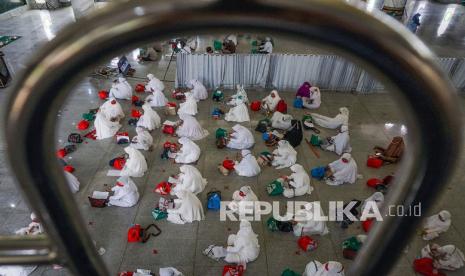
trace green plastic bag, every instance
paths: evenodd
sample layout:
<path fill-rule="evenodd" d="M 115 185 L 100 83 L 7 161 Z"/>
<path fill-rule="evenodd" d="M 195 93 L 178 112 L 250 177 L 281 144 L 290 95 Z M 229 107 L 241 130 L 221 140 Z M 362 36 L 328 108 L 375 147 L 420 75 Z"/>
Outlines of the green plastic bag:
<path fill-rule="evenodd" d="M 284 188 L 283 190 L 283 186 L 281 182 L 282 181 L 276 180 L 267 185 L 267 191 L 269 195 L 274 196 L 283 194 Z"/>
<path fill-rule="evenodd" d="M 213 94 L 213 98 L 214 97 L 218 98 L 219 101 L 223 100 L 224 96 L 223 92 L 219 90 L 215 90 Z"/>
<path fill-rule="evenodd" d="M 316 135 L 312 134 L 310 141 L 310 143 L 314 146 L 319 146 L 321 143 L 321 141 L 318 135 Z"/>
<path fill-rule="evenodd" d="M 281 276 L 301 276 L 301 275 L 288 268 L 286 269 L 282 272 Z"/>
<path fill-rule="evenodd" d="M 350 238 L 349 238 L 344 241 L 343 241 L 342 245 L 343 249 L 350 249 L 356 251 L 358 251 L 362 245 L 362 243 L 354 236 Z"/>
<path fill-rule="evenodd" d="M 215 52 L 216 51 L 221 51 L 222 49 L 222 42 L 218 40 L 214 40 L 213 44 Z"/>
<path fill-rule="evenodd" d="M 91 113 L 84 113 L 83 115 L 82 113 L 82 118 L 85 120 L 89 121 L 93 121 L 95 119 L 95 115 Z"/>
<path fill-rule="evenodd" d="M 155 220 L 160 220 L 164 219 L 168 217 L 168 213 L 165 211 L 160 210 L 158 207 L 152 210 L 152 216 L 153 216 Z"/>
<path fill-rule="evenodd" d="M 302 121 L 308 121 L 313 122 L 313 119 L 311 115 L 307 114 L 303 115 Z"/>
<path fill-rule="evenodd" d="M 277 220 L 272 217 L 270 217 L 267 221 L 267 228 L 272 232 L 277 232 L 279 230 L 277 226 Z"/>
<path fill-rule="evenodd" d="M 225 138 L 228 134 L 227 135 L 227 130 L 220 128 L 219 127 L 216 131 L 215 135 L 216 139 Z"/>

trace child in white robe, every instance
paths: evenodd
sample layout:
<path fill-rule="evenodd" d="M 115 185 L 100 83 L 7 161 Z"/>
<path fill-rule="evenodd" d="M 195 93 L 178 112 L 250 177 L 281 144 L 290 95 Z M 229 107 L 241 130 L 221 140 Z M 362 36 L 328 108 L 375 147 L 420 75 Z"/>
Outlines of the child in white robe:
<path fill-rule="evenodd" d="M 100 140 L 112 137 L 117 133 L 121 126 L 119 122 L 115 120 L 116 121 L 112 121 L 99 111 L 98 113 L 97 111 L 96 117 L 94 123 L 94 127 L 96 131 L 96 139 Z"/>
<path fill-rule="evenodd" d="M 346 107 L 343 107 L 339 108 L 339 112 L 340 111 L 338 115 L 333 118 L 322 115 L 315 113 L 311 113 L 312 118 L 314 123 L 321 126 L 325 128 L 334 129 L 341 127 L 343 125 L 348 125 L 349 115 L 349 111 Z"/>
<path fill-rule="evenodd" d="M 247 106 L 246 105 L 243 98 L 240 96 L 235 99 L 234 100 L 235 106 L 231 108 L 230 109 L 225 115 L 225 119 L 226 121 L 235 122 L 243 122 L 250 121 L 250 119 Z"/>
<path fill-rule="evenodd" d="M 44 233 L 43 228 L 38 218 L 35 214 L 36 213 L 31 213 L 30 217 L 31 219 L 31 223 L 26 227 L 24 227 L 16 231 L 15 232 L 16 235 L 39 235 Z"/>
<path fill-rule="evenodd" d="M 443 210 L 438 213 L 427 218 L 423 226 L 423 229 L 422 234 L 423 240 L 431 240 L 440 236 L 438 235 L 445 232 L 450 228 L 451 222 L 451 215 L 449 211 L 445 210 Z"/>
<path fill-rule="evenodd" d="M 119 79 L 113 82 L 112 87 L 109 92 L 109 97 L 112 98 L 120 99 L 131 100 L 132 96 L 132 88 L 125 78 L 121 77 L 117 78 Z"/>
<path fill-rule="evenodd" d="M 229 139 L 227 145 L 225 145 L 229 148 L 236 149 L 247 149 L 253 146 L 255 142 L 254 137 L 250 130 L 243 126 L 239 124 L 236 124 L 236 125 L 232 127 L 233 132 L 229 135 Z"/>
<path fill-rule="evenodd" d="M 147 151 L 151 149 L 153 142 L 153 138 L 149 132 L 143 128 L 141 127 L 136 127 L 136 131 L 137 135 L 133 137 L 132 141 L 131 142 L 131 146 L 139 150 L 143 150 Z"/>
<path fill-rule="evenodd" d="M 125 117 L 125 115 L 121 106 L 119 102 L 114 98 L 111 98 L 108 100 L 100 106 L 99 110 L 107 119 L 111 120 L 115 120 L 115 118 L 118 122 L 119 120 Z"/>
<path fill-rule="evenodd" d="M 200 221 L 204 219 L 204 213 L 202 204 L 198 198 L 194 194 L 189 191 L 185 190 L 180 190 L 174 194 L 179 198 L 175 200 L 175 209 L 167 209 L 168 215 L 167 220 L 173 223 L 178 224 L 192 223 L 194 221 Z"/>
<path fill-rule="evenodd" d="M 175 162 L 178 163 L 187 164 L 195 162 L 199 159 L 201 152 L 200 147 L 192 141 L 186 137 L 182 137 L 177 141 L 182 145 L 180 149 L 176 154 L 175 158 Z"/>
<path fill-rule="evenodd" d="M 328 166 L 331 171 L 331 174 L 326 181 L 326 184 L 334 186 L 343 184 L 348 183 L 352 184 L 356 182 L 357 176 L 357 165 L 355 161 L 349 153 L 344 153 L 341 158 L 329 164 Z"/>
<path fill-rule="evenodd" d="M 289 167 L 295 164 L 297 159 L 297 153 L 293 147 L 291 146 L 287 140 L 282 140 L 278 142 L 278 148 L 273 151 L 273 157 L 272 166 L 275 166 L 277 170 L 278 169 Z"/>
<path fill-rule="evenodd" d="M 292 115 L 286 114 L 284 114 L 278 111 L 276 111 L 273 114 L 272 118 L 271 116 L 271 126 L 276 129 L 286 130 L 290 128 L 291 128 L 293 119 Z"/>
<path fill-rule="evenodd" d="M 153 92 L 157 90 L 162 92 L 165 88 L 164 84 L 157 78 L 152 74 L 148 74 L 147 77 L 149 80 L 145 87 L 146 89 L 146 91 Z"/>
<path fill-rule="evenodd" d="M 131 207 L 137 204 L 139 199 L 139 195 L 137 187 L 131 178 L 127 176 L 124 176 L 117 179 L 116 185 L 110 190 L 115 193 L 109 197 L 109 201 L 107 204 L 108 206 Z"/>
<path fill-rule="evenodd" d="M 464 266 L 465 259 L 463 252 L 454 245 L 449 244 L 449 245 L 440 246 L 437 244 L 427 244 L 421 251 L 421 258 L 429 258 L 433 259 L 433 265 L 436 269 L 440 269 L 453 271 L 458 269 Z"/>
<path fill-rule="evenodd" d="M 283 195 L 288 198 L 305 195 L 306 194 L 310 194 L 313 190 L 310 179 L 309 175 L 305 171 L 305 170 L 302 166 L 298 164 L 293 164 L 290 168 L 293 173 L 285 179 L 288 183 L 290 187 L 284 187 Z"/>
<path fill-rule="evenodd" d="M 177 192 L 182 190 L 186 190 L 194 194 L 202 193 L 207 184 L 207 180 L 205 179 L 197 168 L 191 165 L 184 165 L 180 167 L 180 172 L 177 176 L 177 180 L 174 184 L 172 188 L 171 193 L 173 195 Z"/>
<path fill-rule="evenodd" d="M 130 146 L 127 147 L 123 149 L 128 155 L 128 157 L 124 166 L 120 174 L 122 176 L 138 177 L 142 177 L 147 170 L 147 163 L 145 158 L 140 151 Z"/>
<path fill-rule="evenodd" d="M 143 127 L 150 131 L 160 127 L 161 125 L 161 121 L 160 116 L 156 113 L 158 112 L 154 111 L 148 103 L 144 103 L 142 107 L 143 111 L 143 114 L 139 119 L 137 123 L 138 128 L 139 127 Z"/>
<path fill-rule="evenodd" d="M 78 179 L 71 173 L 67 171 L 64 171 L 65 177 L 69 186 L 70 189 L 72 193 L 76 193 L 78 192 L 80 187 L 80 183 Z"/>
<path fill-rule="evenodd" d="M 232 200 L 228 205 L 229 209 L 239 214 L 245 214 L 243 215 L 250 214 L 249 209 L 253 210 L 253 207 L 249 206 L 245 206 L 248 204 L 252 204 L 250 203 L 258 201 L 258 198 L 250 186 L 243 186 L 238 190 L 234 192 L 232 196 Z"/>
<path fill-rule="evenodd" d="M 193 96 L 196 101 L 205 100 L 208 98 L 208 93 L 206 88 L 205 87 L 199 80 L 194 79 L 189 82 L 189 83 L 192 88 L 192 90 L 190 91 L 193 95 Z"/>
<path fill-rule="evenodd" d="M 281 97 L 279 95 L 277 90 L 272 90 L 269 95 L 262 99 L 261 108 L 262 109 L 269 112 L 273 112 L 275 111 L 279 101 L 281 100 Z"/>
<path fill-rule="evenodd" d="M 242 158 L 241 161 L 235 161 L 235 164 L 234 169 L 239 176 L 252 177 L 258 175 L 261 171 L 261 169 L 256 159 L 252 154 L 250 150 L 244 150 L 241 151 Z"/>
<path fill-rule="evenodd" d="M 179 116 L 182 121 L 182 123 L 177 127 L 176 132 L 177 136 L 189 138 L 191 140 L 195 141 L 200 140 L 204 138 L 209 134 L 208 130 L 202 128 L 202 127 L 195 117 L 186 114 L 182 114 Z"/>
<path fill-rule="evenodd" d="M 336 154 L 340 155 L 344 153 L 350 153 L 352 149 L 350 145 L 350 138 L 349 134 L 348 127 L 347 125 L 342 125 L 338 134 L 327 139 L 328 143 L 325 143 L 321 145 L 322 149 L 329 151 L 335 152 Z"/>
<path fill-rule="evenodd" d="M 181 103 L 177 113 L 180 117 L 183 114 L 194 116 L 198 113 L 197 101 L 195 99 L 192 93 L 191 92 L 188 92 L 184 93 L 185 97 L 186 97 L 185 102 Z"/>
<path fill-rule="evenodd" d="M 294 217 L 295 224 L 293 227 L 293 232 L 295 236 L 299 237 L 305 235 L 325 235 L 329 233 L 329 231 L 325 221 L 323 220 L 315 220 L 315 215 L 314 214 L 318 213 L 323 217 L 323 211 L 319 202 L 310 202 L 303 207 L 306 209 L 301 209 L 297 211 Z M 315 211 L 317 209 L 320 211 Z"/>
<path fill-rule="evenodd" d="M 328 261 L 327 263 L 323 264 L 318 261 L 314 260 L 307 264 L 304 272 L 301 276 L 343 276 L 345 275 L 343 266 L 341 263 L 334 261 Z"/>

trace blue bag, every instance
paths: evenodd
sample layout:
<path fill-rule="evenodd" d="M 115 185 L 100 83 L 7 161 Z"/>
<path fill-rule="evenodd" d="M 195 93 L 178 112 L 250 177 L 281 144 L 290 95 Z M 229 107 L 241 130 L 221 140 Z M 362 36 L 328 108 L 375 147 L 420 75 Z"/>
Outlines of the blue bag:
<path fill-rule="evenodd" d="M 270 139 L 270 134 L 268 132 L 264 132 L 262 135 L 262 139 L 265 141 L 268 141 L 269 137 Z"/>
<path fill-rule="evenodd" d="M 325 167 L 321 166 L 322 167 L 316 167 L 311 170 L 311 176 L 316 179 L 321 180 L 324 178 L 325 174 Z"/>
<path fill-rule="evenodd" d="M 303 102 L 302 98 L 295 98 L 294 103 L 293 101 L 293 106 L 296 108 L 303 108 Z"/>
<path fill-rule="evenodd" d="M 221 192 L 219 191 L 209 191 L 211 192 L 207 193 L 207 209 L 214 210 L 218 210 L 220 209 L 221 201 Z"/>

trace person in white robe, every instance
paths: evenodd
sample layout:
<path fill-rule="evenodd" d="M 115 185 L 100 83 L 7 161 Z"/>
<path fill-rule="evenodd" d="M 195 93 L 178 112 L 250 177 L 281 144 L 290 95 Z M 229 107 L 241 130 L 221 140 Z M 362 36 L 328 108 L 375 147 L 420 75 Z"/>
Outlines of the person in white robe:
<path fill-rule="evenodd" d="M 263 45 L 259 46 L 259 53 L 266 54 L 271 54 L 273 51 L 273 43 L 271 42 L 271 38 L 267 37 Z"/>
<path fill-rule="evenodd" d="M 252 207 L 246 204 L 251 204 L 251 202 L 255 202 L 258 201 L 258 198 L 250 186 L 244 186 L 237 190 L 235 191 L 232 196 L 232 200 L 228 205 L 229 209 L 241 215 L 252 214 L 248 211 L 253 211 L 253 207 Z"/>
<path fill-rule="evenodd" d="M 286 177 L 285 179 L 290 187 L 283 187 L 283 195 L 288 198 L 305 195 L 306 194 L 310 194 L 313 190 L 310 179 L 309 175 L 305 171 L 305 170 L 300 164 L 295 164 L 290 167 L 292 174 Z"/>
<path fill-rule="evenodd" d="M 321 103 L 321 95 L 320 91 L 318 87 L 312 86 L 310 89 L 310 97 L 308 98 L 304 97 L 302 98 L 303 102 L 303 107 L 309 109 L 316 109 L 320 107 Z"/>
<path fill-rule="evenodd" d="M 437 269 L 448 270 L 453 271 L 458 269 L 464 266 L 465 259 L 462 251 L 454 245 L 450 244 L 448 245 L 440 246 L 434 243 L 430 245 L 429 244 L 424 247 L 421 251 L 421 258 L 429 258 L 433 259 L 433 266 Z"/>
<path fill-rule="evenodd" d="M 121 77 L 118 78 L 118 79 L 113 82 L 112 87 L 109 92 L 109 97 L 112 98 L 120 99 L 131 100 L 132 96 L 132 88 L 125 78 Z"/>
<path fill-rule="evenodd" d="M 340 107 L 342 108 L 339 108 L 339 114 L 333 118 L 322 115 L 315 113 L 311 113 L 312 119 L 313 117 L 313 122 L 318 125 L 325 128 L 334 129 L 341 127 L 343 125 L 348 125 L 349 116 L 349 112 L 348 108 L 344 107 Z"/>
<path fill-rule="evenodd" d="M 329 151 L 335 152 L 336 154 L 341 155 L 344 153 L 349 153 L 353 150 L 352 149 L 350 145 L 350 138 L 349 134 L 348 127 L 347 125 L 342 125 L 340 129 L 340 131 L 337 135 L 327 138 L 327 143 L 324 143 L 321 145 L 322 149 Z"/>
<path fill-rule="evenodd" d="M 323 264 L 318 261 L 315 260 L 308 263 L 302 276 L 343 276 L 345 275 L 343 266 L 341 263 L 334 261 L 328 261 L 327 263 Z"/>
<path fill-rule="evenodd" d="M 286 130 L 290 128 L 291 128 L 292 124 L 293 116 L 288 114 L 284 114 L 278 111 L 276 111 L 273 114 L 272 118 L 271 116 L 271 126 L 276 129 Z"/>
<path fill-rule="evenodd" d="M 186 102 L 181 103 L 177 113 L 180 116 L 184 114 L 187 115 L 195 116 L 198 112 L 197 102 L 191 92 L 187 92 L 183 94 L 186 96 L 185 101 Z"/>
<path fill-rule="evenodd" d="M 184 137 L 183 137 L 178 140 L 178 141 L 181 145 L 180 149 L 176 154 L 175 158 L 175 162 L 178 163 L 187 164 L 195 162 L 199 159 L 201 152 L 200 147 L 188 138 Z"/>
<path fill-rule="evenodd" d="M 319 202 L 308 202 L 304 207 L 304 208 L 297 211 L 294 217 L 294 221 L 293 232 L 295 236 L 299 237 L 305 235 L 325 235 L 329 233 L 329 231 L 325 221 L 323 220 L 315 220 L 314 214 L 318 213 L 323 217 L 323 211 Z M 314 211 L 318 209 L 320 211 Z"/>
<path fill-rule="evenodd" d="M 229 148 L 234 149 L 239 149 L 239 150 L 251 148 L 255 143 L 255 140 L 253 135 L 249 129 L 239 124 L 236 124 L 236 125 L 232 127 L 233 132 L 229 135 L 229 139 L 227 145 L 225 145 Z"/>
<path fill-rule="evenodd" d="M 243 98 L 239 96 L 235 99 L 234 100 L 235 104 L 225 115 L 225 119 L 226 121 L 235 122 L 243 122 L 250 121 L 250 119 L 247 106 L 245 103 Z"/>
<path fill-rule="evenodd" d="M 67 171 L 64 171 L 64 174 L 70 189 L 72 193 L 76 193 L 78 192 L 80 187 L 80 183 L 78 179 L 71 173 Z"/>
<path fill-rule="evenodd" d="M 132 138 L 131 142 L 131 146 L 139 150 L 143 150 L 147 151 L 151 149 L 153 142 L 153 138 L 151 134 L 145 129 L 141 127 L 136 127 L 136 131 L 137 135 Z"/>
<path fill-rule="evenodd" d="M 377 207 L 379 211 L 382 207 L 384 202 L 384 197 L 383 193 L 379 192 L 376 192 L 366 199 L 362 205 L 361 210 L 362 213 L 363 211 L 367 205 L 368 202 L 373 202 Z"/>
<path fill-rule="evenodd" d="M 139 193 L 137 187 L 131 178 L 127 176 L 123 176 L 118 178 L 115 186 L 110 189 L 114 193 L 109 198 L 108 206 L 131 207 L 137 204 L 139 197 Z"/>
<path fill-rule="evenodd" d="M 100 140 L 112 137 L 117 133 L 121 126 L 119 122 L 117 120 L 113 121 L 112 121 L 99 111 L 98 110 L 94 123 L 94 127 L 96 131 L 96 139 Z"/>
<path fill-rule="evenodd" d="M 147 170 L 147 163 L 145 158 L 142 153 L 138 150 L 130 146 L 127 147 L 123 149 L 128 155 L 128 157 L 124 166 L 120 174 L 122 176 L 138 177 L 142 177 Z"/>
<path fill-rule="evenodd" d="M 147 92 L 153 92 L 157 90 L 163 92 L 163 91 L 165 88 L 165 87 L 162 81 L 161 81 L 152 74 L 148 74 L 147 77 L 149 81 L 148 82 L 145 87 Z"/>
<path fill-rule="evenodd" d="M 167 209 L 168 215 L 167 220 L 173 223 L 178 224 L 192 223 L 194 221 L 200 221 L 204 219 L 204 212 L 203 207 L 201 202 L 196 195 L 186 190 L 180 190 L 174 194 L 179 198 L 175 200 L 175 209 Z"/>
<path fill-rule="evenodd" d="M 241 220 L 240 224 L 240 228 L 237 234 L 232 234 L 228 236 L 227 242 L 228 246 L 226 247 L 212 245 L 204 250 L 204 254 L 218 260 L 223 257 L 225 262 L 240 264 L 245 267 L 248 262 L 254 261 L 258 258 L 260 251 L 260 246 L 258 242 L 258 235 L 255 234 L 249 221 L 245 220 Z"/>
<path fill-rule="evenodd" d="M 273 156 L 272 166 L 276 167 L 276 169 L 280 169 L 288 167 L 290 167 L 296 163 L 297 159 L 297 153 L 293 147 L 289 143 L 287 140 L 280 140 L 278 143 L 278 148 L 276 149 L 272 152 Z"/>
<path fill-rule="evenodd" d="M 256 159 L 252 154 L 250 150 L 245 149 L 241 151 L 242 158 L 241 161 L 235 161 L 235 164 L 234 169 L 239 176 L 252 177 L 258 175 L 261 171 L 261 169 Z"/>
<path fill-rule="evenodd" d="M 168 101 L 168 100 L 161 90 L 156 89 L 152 91 L 150 95 L 145 98 L 145 102 L 149 104 L 152 107 L 163 107 L 167 105 Z"/>
<path fill-rule="evenodd" d="M 34 214 L 36 213 L 31 213 L 30 217 L 31 219 L 31 223 L 26 227 L 21 228 L 14 233 L 17 235 L 39 235 L 44 233 L 44 231 L 42 225 L 39 220 L 39 218 Z"/>
<path fill-rule="evenodd" d="M 190 87 L 192 88 L 190 92 L 192 93 L 194 98 L 196 101 L 205 100 L 208 98 L 208 93 L 206 88 L 205 87 L 199 80 L 194 79 L 189 81 Z"/>
<path fill-rule="evenodd" d="M 154 110 L 152 108 L 148 103 L 144 103 L 142 107 L 143 111 L 143 114 L 139 119 L 137 123 L 137 127 L 141 127 L 145 128 L 149 131 L 151 131 L 161 126 L 161 119 L 157 112 Z"/>
<path fill-rule="evenodd" d="M 176 131 L 176 135 L 180 137 L 186 137 L 194 141 L 200 140 L 204 138 L 209 134 L 208 130 L 204 129 L 196 119 L 196 118 L 190 115 L 184 114 L 179 115 L 179 116 L 182 122 L 181 123 L 177 128 Z"/>
<path fill-rule="evenodd" d="M 125 115 L 121 106 L 119 102 L 114 98 L 111 98 L 108 100 L 100 106 L 99 110 L 107 119 L 112 120 L 110 119 L 115 119 L 118 121 L 123 118 L 125 117 Z"/>
<path fill-rule="evenodd" d="M 281 98 L 279 95 L 277 90 L 272 90 L 269 95 L 262 99 L 261 108 L 266 111 L 273 112 L 274 112 L 276 108 L 278 103 L 281 99 Z"/>
<path fill-rule="evenodd" d="M 225 40 L 232 41 L 234 44 L 235 45 L 237 46 L 238 44 L 237 36 L 234 34 L 230 34 L 226 36 L 225 39 Z"/>
<path fill-rule="evenodd" d="M 241 101 L 240 102 L 248 103 L 248 96 L 244 88 L 243 89 L 243 85 L 237 84 L 236 87 L 236 93 L 230 97 L 230 99 L 227 104 L 230 105 L 234 106 L 237 105 L 236 99 L 241 97 Z"/>
<path fill-rule="evenodd" d="M 423 227 L 422 234 L 423 240 L 431 240 L 437 238 L 440 234 L 445 232 L 450 228 L 451 222 L 451 216 L 450 212 L 446 210 L 442 210 L 437 214 L 431 216 L 426 219 L 424 224 Z"/>
<path fill-rule="evenodd" d="M 186 190 L 194 194 L 198 194 L 202 192 L 205 188 L 207 184 L 207 179 L 205 179 L 197 168 L 191 165 L 182 165 L 180 168 L 180 173 L 176 176 L 176 181 L 172 187 L 171 194 L 173 195 L 177 192 L 182 190 Z"/>
<path fill-rule="evenodd" d="M 327 180 L 326 179 L 326 184 L 334 186 L 339 185 L 343 185 L 341 184 L 348 183 L 352 184 L 356 181 L 358 174 L 357 165 L 355 161 L 349 153 L 344 153 L 341 158 L 329 164 L 328 166 L 331 172 L 331 173 Z"/>

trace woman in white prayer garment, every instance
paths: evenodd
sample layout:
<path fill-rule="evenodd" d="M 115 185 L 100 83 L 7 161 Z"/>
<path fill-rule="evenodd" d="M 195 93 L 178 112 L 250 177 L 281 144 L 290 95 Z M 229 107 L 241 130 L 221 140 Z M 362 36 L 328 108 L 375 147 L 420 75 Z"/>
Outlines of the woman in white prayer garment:
<path fill-rule="evenodd" d="M 164 84 L 157 78 L 152 74 L 148 74 L 147 77 L 149 80 L 145 87 L 147 92 L 148 91 L 153 92 L 157 90 L 163 92 L 163 91 L 165 88 Z"/>
<path fill-rule="evenodd" d="M 234 107 L 230 108 L 230 109 L 225 115 L 225 119 L 226 121 L 235 122 L 243 122 L 250 121 L 249 113 L 248 112 L 248 108 L 244 101 L 244 99 L 240 96 L 238 96 L 234 101 Z"/>
<path fill-rule="evenodd" d="M 156 89 L 152 91 L 150 95 L 145 98 L 145 102 L 147 103 L 152 107 L 163 107 L 167 105 L 168 101 L 168 100 L 161 90 Z"/>
<path fill-rule="evenodd" d="M 278 103 L 281 99 L 281 97 L 279 95 L 277 90 L 272 90 L 269 95 L 262 99 L 261 108 L 265 110 L 270 112 L 274 112 L 278 104 Z"/>
<path fill-rule="evenodd" d="M 291 128 L 293 119 L 292 115 L 286 114 L 284 114 L 278 111 L 275 111 L 273 114 L 272 118 L 271 116 L 271 126 L 276 129 L 285 130 Z"/>
<path fill-rule="evenodd" d="M 280 140 L 278 143 L 278 148 L 276 149 L 272 152 L 273 156 L 272 166 L 275 166 L 277 170 L 278 169 L 289 167 L 295 164 L 297 159 L 297 153 L 293 147 L 291 146 L 287 140 Z"/>
<path fill-rule="evenodd" d="M 430 245 L 429 244 L 424 247 L 421 251 L 421 258 L 429 258 L 433 259 L 433 264 L 434 268 L 438 269 L 454 271 L 464 266 L 464 262 L 465 260 L 463 252 L 454 245 L 450 244 L 448 245 L 440 246 L 434 243 Z"/>
<path fill-rule="evenodd" d="M 184 114 L 194 116 L 198 113 L 197 101 L 195 99 L 192 93 L 191 92 L 187 92 L 183 94 L 186 96 L 185 102 L 181 103 L 177 113 L 180 116 Z"/>
<path fill-rule="evenodd" d="M 137 135 L 133 137 L 132 141 L 131 142 L 131 146 L 139 150 L 143 150 L 147 151 L 151 149 L 153 142 L 153 138 L 151 134 L 145 129 L 141 127 L 136 127 L 136 131 Z"/>
<path fill-rule="evenodd" d="M 309 109 L 316 109 L 320 107 L 321 103 L 321 95 L 320 91 L 318 87 L 313 86 L 309 89 L 310 91 L 310 97 L 308 98 L 303 97 L 303 107 Z"/>
<path fill-rule="evenodd" d="M 245 149 L 241 151 L 242 158 L 241 161 L 235 161 L 235 165 L 234 168 L 236 172 L 239 176 L 252 177 L 257 175 L 260 173 L 261 169 L 256 159 L 252 154 L 250 150 Z"/>
<path fill-rule="evenodd" d="M 177 176 L 177 180 L 172 188 L 171 192 L 173 195 L 177 192 L 182 190 L 186 190 L 194 194 L 202 193 L 207 184 L 207 180 L 205 179 L 197 168 L 191 165 L 182 165 L 180 168 L 180 172 Z"/>
<path fill-rule="evenodd" d="M 318 261 L 315 260 L 308 263 L 302 276 L 344 276 L 344 268 L 342 264 L 338 262 L 334 261 L 328 261 L 327 263 L 323 264 Z"/>
<path fill-rule="evenodd" d="M 99 111 L 98 110 L 94 123 L 94 127 L 96 131 L 96 139 L 100 140 L 112 137 L 117 133 L 121 126 L 119 122 L 116 120 L 112 121 Z"/>
<path fill-rule="evenodd" d="M 193 95 L 193 96 L 196 101 L 205 100 L 208 98 L 208 93 L 206 88 L 205 87 L 199 80 L 194 79 L 189 81 L 189 83 L 192 88 L 192 90 L 190 91 Z"/>
<path fill-rule="evenodd" d="M 259 47 L 259 53 L 266 54 L 271 54 L 273 51 L 273 43 L 271 42 L 271 38 L 267 37 L 265 40 L 264 44 Z"/>
<path fill-rule="evenodd" d="M 109 92 L 109 97 L 112 98 L 120 99 L 131 100 L 132 96 L 132 88 L 125 78 L 121 77 L 117 78 L 119 79 L 113 82 L 112 87 Z"/>
<path fill-rule="evenodd" d="M 176 154 L 175 161 L 177 163 L 187 164 L 195 162 L 199 159 L 201 152 L 200 147 L 192 141 L 186 137 L 182 137 L 177 141 L 182 145 L 180 149 Z"/>
<path fill-rule="evenodd" d="M 362 213 L 368 202 L 374 202 L 379 210 L 382 206 L 384 202 L 384 195 L 380 192 L 376 192 L 366 199 L 362 205 L 361 209 Z"/>
<path fill-rule="evenodd" d="M 310 179 L 309 175 L 305 171 L 305 170 L 302 166 L 298 164 L 293 164 L 290 168 L 293 173 L 289 176 L 286 177 L 289 187 L 284 187 L 283 195 L 288 198 L 305 195 L 306 194 L 310 194 L 313 190 Z"/>
<path fill-rule="evenodd" d="M 327 143 L 324 143 L 321 145 L 322 149 L 329 151 L 335 152 L 336 154 L 340 155 L 344 153 L 350 153 L 352 149 L 350 145 L 350 138 L 349 134 L 348 127 L 347 125 L 342 125 L 338 134 L 327 139 Z"/>
<path fill-rule="evenodd" d="M 78 179 L 71 173 L 67 171 L 64 171 L 64 174 L 70 189 L 72 193 L 76 193 L 78 192 L 80 187 L 80 183 Z"/>
<path fill-rule="evenodd" d="M 174 193 L 179 198 L 174 200 L 175 204 L 175 209 L 167 209 L 168 215 L 167 220 L 173 223 L 178 224 L 192 223 L 194 221 L 200 221 L 204 219 L 204 213 L 202 204 L 196 195 L 186 190 L 181 190 Z"/>
<path fill-rule="evenodd" d="M 161 126 L 161 121 L 160 116 L 156 113 L 158 112 L 154 111 L 148 103 L 144 103 L 142 107 L 143 110 L 143 114 L 139 119 L 137 123 L 137 127 L 141 127 L 145 128 L 149 131 L 151 131 Z"/>
<path fill-rule="evenodd" d="M 230 105 L 234 106 L 237 105 L 236 99 L 240 97 L 241 99 L 240 103 L 245 102 L 243 103 L 248 103 L 248 97 L 246 92 L 242 85 L 237 84 L 236 87 L 236 94 L 232 95 L 230 100 L 229 100 L 227 104 Z"/>
<path fill-rule="evenodd" d="M 227 145 L 225 145 L 229 148 L 234 149 L 241 149 L 239 150 L 251 148 L 255 143 L 254 137 L 250 130 L 247 128 L 239 124 L 237 124 L 232 127 L 233 132 L 229 135 L 229 139 Z"/>
<path fill-rule="evenodd" d="M 242 265 L 245 267 L 248 262 L 254 261 L 258 258 L 260 250 L 260 246 L 258 242 L 258 235 L 255 234 L 249 221 L 245 220 L 241 220 L 240 224 L 240 228 L 237 234 L 232 234 L 228 236 L 227 242 L 228 246 L 226 248 L 221 246 L 210 245 L 203 253 L 208 256 L 214 259 L 218 260 L 223 257 L 225 261 L 229 263 L 234 263 Z"/>
<path fill-rule="evenodd" d="M 128 155 L 128 157 L 124 166 L 121 172 L 121 176 L 140 177 L 142 177 L 147 170 L 147 163 L 145 158 L 140 151 L 130 146 L 127 147 L 123 149 Z"/>
<path fill-rule="evenodd" d="M 253 211 L 253 207 L 246 205 L 258 201 L 258 198 L 250 186 L 243 186 L 238 190 L 234 192 L 232 196 L 232 200 L 228 205 L 229 209 L 239 214 L 249 214 L 248 212 L 251 208 Z"/>
<path fill-rule="evenodd" d="M 209 134 L 208 130 L 204 129 L 196 119 L 196 118 L 190 115 L 184 114 L 180 114 L 179 116 L 182 122 L 177 128 L 176 131 L 176 135 L 180 137 L 186 137 L 194 141 L 200 140 L 204 138 Z"/>
<path fill-rule="evenodd" d="M 451 216 L 450 212 L 446 210 L 442 210 L 437 214 L 431 216 L 427 218 L 423 226 L 423 229 L 422 234 L 423 240 L 431 240 L 435 238 L 439 237 L 439 234 L 446 232 L 449 228 L 451 224 Z"/>
<path fill-rule="evenodd" d="M 21 228 L 14 233 L 17 235 L 39 235 L 43 233 L 44 233 L 43 228 L 38 218 L 35 214 L 36 213 L 31 213 L 30 217 L 31 219 L 31 223 L 26 227 Z"/>
<path fill-rule="evenodd" d="M 325 235 L 329 233 L 329 231 L 325 221 L 323 220 L 315 220 L 315 214 L 318 213 L 323 217 L 323 211 L 319 202 L 311 202 L 306 204 L 305 204 L 304 208 L 297 211 L 294 217 L 295 224 L 293 227 L 293 232 L 295 236 L 299 237 L 305 235 Z M 318 209 L 320 211 L 315 211 Z"/>
<path fill-rule="evenodd" d="M 349 111 L 346 107 L 342 107 L 340 108 L 339 109 L 339 114 L 333 118 L 322 115 L 315 113 L 311 113 L 312 119 L 313 117 L 313 122 L 318 125 L 325 128 L 334 129 L 341 127 L 343 125 L 348 125 L 349 115 Z"/>
<path fill-rule="evenodd" d="M 330 175 L 326 181 L 326 184 L 334 186 L 341 185 L 345 183 L 349 183 L 352 184 L 356 182 L 357 176 L 357 165 L 355 161 L 349 153 L 344 153 L 341 158 L 329 164 L 328 166 L 331 172 Z"/>
<path fill-rule="evenodd" d="M 100 106 L 99 110 L 107 119 L 112 120 L 110 119 L 115 119 L 118 121 L 123 118 L 125 117 L 125 115 L 121 106 L 119 102 L 114 98 L 110 98 Z"/>
<path fill-rule="evenodd" d="M 110 189 L 115 193 L 109 197 L 109 201 L 107 204 L 108 206 L 131 207 L 137 204 L 139 199 L 139 195 L 137 187 L 131 178 L 127 176 L 122 176 L 117 179 L 115 186 Z"/>

